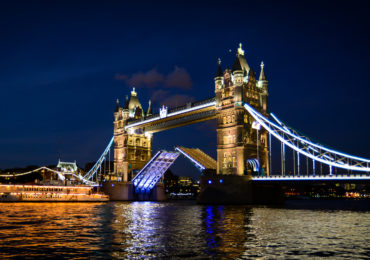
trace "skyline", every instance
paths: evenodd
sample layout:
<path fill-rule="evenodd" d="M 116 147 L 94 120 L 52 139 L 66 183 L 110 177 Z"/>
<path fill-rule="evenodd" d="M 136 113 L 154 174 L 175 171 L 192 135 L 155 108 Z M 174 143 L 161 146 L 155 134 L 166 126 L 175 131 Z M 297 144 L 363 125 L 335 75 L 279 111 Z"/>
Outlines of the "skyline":
<path fill-rule="evenodd" d="M 113 113 L 117 97 L 123 103 L 126 96 L 135 86 L 141 103 L 146 110 L 148 99 L 152 100 L 155 114 L 163 103 L 180 105 L 188 101 L 197 101 L 214 96 L 214 78 L 217 67 L 217 59 L 221 57 L 223 69 L 232 65 L 239 42 L 243 43 L 247 61 L 259 76 L 259 62 L 264 61 L 266 77 L 269 82 L 269 109 L 287 124 L 321 143 L 347 153 L 369 158 L 370 139 L 366 135 L 370 127 L 367 117 L 369 89 L 367 79 L 369 68 L 369 5 L 359 0 L 350 6 L 340 3 L 333 7 L 329 2 L 317 9 L 319 2 L 307 3 L 305 8 L 292 3 L 278 4 L 266 1 L 262 4 L 250 3 L 228 14 L 230 6 L 208 6 L 203 3 L 190 5 L 167 3 L 166 7 L 172 11 L 182 8 L 184 13 L 178 14 L 161 9 L 164 5 L 152 6 L 148 4 L 142 9 L 144 17 L 131 26 L 127 25 L 140 7 L 112 1 L 109 5 L 100 5 L 93 1 L 88 8 L 80 2 L 72 6 L 67 3 L 22 4 L 19 8 L 2 3 L 0 23 L 5 40 L 0 43 L 0 84 L 3 98 L 0 106 L 3 118 L 0 133 L 0 169 L 35 164 L 44 165 L 57 163 L 58 158 L 67 161 L 76 161 L 81 166 L 98 158 L 112 135 L 113 131 Z M 153 154 L 159 149 L 168 149 L 177 145 L 200 148 L 215 158 L 216 149 L 216 129 L 211 121 L 155 134 L 153 141 Z M 263 19 L 248 9 L 260 10 L 265 6 Z M 217 23 L 220 10 L 224 10 L 224 23 Z M 176 164 L 179 171 L 186 162 L 180 160 Z M 186 11 L 191 12 L 193 20 L 189 20 Z M 249 13 L 243 19 L 236 14 Z M 118 33 L 123 27 L 125 34 Z M 314 13 L 316 20 L 311 19 Z"/>

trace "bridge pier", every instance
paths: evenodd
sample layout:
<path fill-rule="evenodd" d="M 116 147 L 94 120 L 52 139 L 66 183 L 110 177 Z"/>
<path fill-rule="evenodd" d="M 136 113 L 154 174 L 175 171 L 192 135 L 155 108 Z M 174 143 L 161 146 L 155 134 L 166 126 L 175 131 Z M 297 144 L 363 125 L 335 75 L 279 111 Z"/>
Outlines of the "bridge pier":
<path fill-rule="evenodd" d="M 196 201 L 201 204 L 221 204 L 225 205 L 230 204 L 234 205 L 239 204 L 282 204 L 284 201 L 284 196 L 281 187 L 277 184 L 268 184 L 252 182 L 252 176 L 226 175 L 219 174 L 217 175 L 202 176 L 200 180 L 200 192 Z"/>
<path fill-rule="evenodd" d="M 162 183 L 158 183 L 151 191 L 149 194 L 135 194 L 135 189 L 134 185 L 130 182 L 104 182 L 102 186 L 102 190 L 105 194 L 109 195 L 111 201 L 163 201 L 167 200 L 165 193 L 164 187 Z"/>

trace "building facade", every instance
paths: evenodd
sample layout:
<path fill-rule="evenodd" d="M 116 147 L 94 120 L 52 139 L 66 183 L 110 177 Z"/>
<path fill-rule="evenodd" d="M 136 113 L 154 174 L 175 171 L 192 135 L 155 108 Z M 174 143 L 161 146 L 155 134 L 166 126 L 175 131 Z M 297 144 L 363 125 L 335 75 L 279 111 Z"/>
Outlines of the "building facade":
<path fill-rule="evenodd" d="M 231 69 L 222 70 L 220 59 L 218 63 L 217 74 L 215 78 L 215 90 L 216 102 L 215 109 L 217 121 L 217 174 L 223 174 L 244 175 L 248 174 L 259 175 L 269 175 L 269 141 L 267 131 L 262 128 L 244 108 L 242 104 L 247 103 L 267 118 L 268 100 L 268 82 L 265 75 L 263 62 L 258 80 L 254 72 L 247 62 L 240 43 L 234 63 Z M 126 97 L 125 105 L 121 108 L 118 101 L 114 114 L 114 171 L 107 176 L 111 180 L 127 182 L 131 180 L 136 170 L 140 170 L 151 159 L 152 133 L 146 132 L 141 128 L 128 131 L 124 127 L 132 120 L 137 120 L 152 114 L 150 100 L 147 112 L 145 113 L 140 103 L 135 89 L 132 89 L 130 98 Z M 159 120 L 167 117 L 167 108 L 160 109 Z"/>
<path fill-rule="evenodd" d="M 151 115 L 151 107 L 150 100 L 147 112 L 145 114 L 137 95 L 135 88 L 131 92 L 130 98 L 126 97 L 124 107 L 120 107 L 118 99 L 114 115 L 114 167 L 113 172 L 108 174 L 105 178 L 109 180 L 126 182 L 131 180 L 135 171 L 141 169 L 151 157 L 152 134 L 144 133 L 141 131 L 126 131 L 125 128 L 129 120 L 136 120 L 142 118 L 142 117 Z"/>
<path fill-rule="evenodd" d="M 250 68 L 245 58 L 244 51 L 240 43 L 232 69 L 226 69 L 222 72 L 220 59 L 215 80 L 216 110 L 217 126 L 217 174 L 230 174 L 243 175 L 249 173 L 253 174 L 268 175 L 269 171 L 268 137 L 268 133 L 258 125 L 243 107 L 244 102 L 248 104 L 265 116 L 267 116 L 268 90 L 268 83 L 265 76 L 263 63 L 261 63 L 261 70 L 258 81 L 252 68 Z"/>

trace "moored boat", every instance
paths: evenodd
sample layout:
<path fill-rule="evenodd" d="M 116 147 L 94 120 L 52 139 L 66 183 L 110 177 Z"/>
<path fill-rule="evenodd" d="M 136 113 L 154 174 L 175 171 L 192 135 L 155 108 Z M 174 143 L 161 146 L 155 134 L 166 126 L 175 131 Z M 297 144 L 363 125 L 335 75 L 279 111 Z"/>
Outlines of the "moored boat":
<path fill-rule="evenodd" d="M 74 186 L 65 186 L 43 185 L 24 185 L 2 184 L 0 187 L 0 202 L 102 202 L 109 201 L 109 196 L 102 193 L 96 192 L 94 191 L 94 187 L 90 186 L 84 186 L 80 185 Z"/>

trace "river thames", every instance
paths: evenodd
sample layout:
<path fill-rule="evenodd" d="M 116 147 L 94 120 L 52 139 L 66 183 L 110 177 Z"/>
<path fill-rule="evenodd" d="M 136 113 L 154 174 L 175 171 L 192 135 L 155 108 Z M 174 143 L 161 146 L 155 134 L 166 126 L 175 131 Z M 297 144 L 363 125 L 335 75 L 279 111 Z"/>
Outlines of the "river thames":
<path fill-rule="evenodd" d="M 300 209 L 285 207 L 225 206 L 208 206 L 198 205 L 194 201 L 163 202 L 141 202 L 123 203 L 119 202 L 99 203 L 0 203 L 0 238 L 1 244 L 0 259 L 14 258 L 95 259 L 246 259 L 277 259 L 294 259 L 327 257 L 335 259 L 370 259 L 370 211 L 314 209 Z"/>

